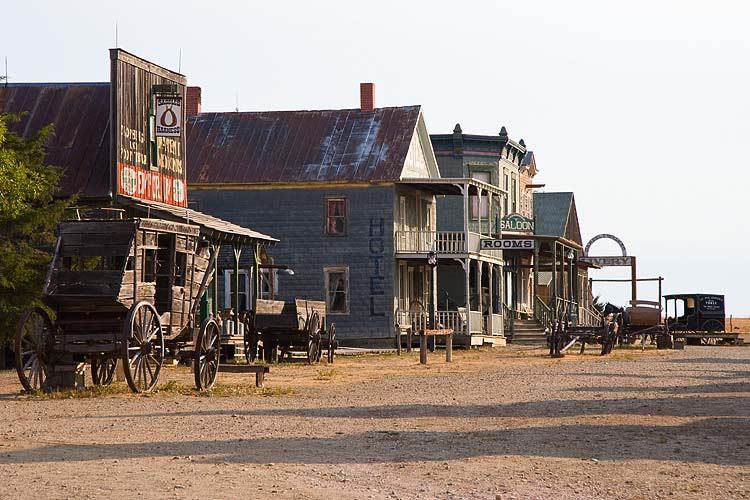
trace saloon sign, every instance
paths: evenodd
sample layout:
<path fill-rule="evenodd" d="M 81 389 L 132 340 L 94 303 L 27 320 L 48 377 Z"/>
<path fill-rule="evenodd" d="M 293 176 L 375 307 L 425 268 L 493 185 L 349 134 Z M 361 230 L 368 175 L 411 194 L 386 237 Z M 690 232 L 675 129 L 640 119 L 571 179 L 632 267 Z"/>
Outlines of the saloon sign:
<path fill-rule="evenodd" d="M 533 250 L 534 246 L 534 239 L 480 239 L 480 248 L 483 250 Z"/>
<path fill-rule="evenodd" d="M 501 231 L 510 231 L 527 232 L 534 233 L 534 223 L 533 219 L 529 219 L 524 217 L 519 214 L 511 214 L 501 218 Z"/>

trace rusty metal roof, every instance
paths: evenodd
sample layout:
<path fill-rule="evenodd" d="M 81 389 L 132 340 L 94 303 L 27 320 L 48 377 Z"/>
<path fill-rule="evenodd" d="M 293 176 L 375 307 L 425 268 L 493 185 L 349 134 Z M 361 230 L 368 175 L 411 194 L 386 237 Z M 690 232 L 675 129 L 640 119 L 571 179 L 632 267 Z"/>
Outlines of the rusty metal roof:
<path fill-rule="evenodd" d="M 183 223 L 199 225 L 202 234 L 209 238 L 225 243 L 251 244 L 255 241 L 272 245 L 280 241 L 272 237 L 232 223 L 210 215 L 187 208 L 151 201 L 141 200 L 120 195 L 117 199 L 119 203 L 132 207 L 149 217 L 154 216 L 164 219 Z"/>
<path fill-rule="evenodd" d="M 64 168 L 59 194 L 64 196 L 77 193 L 87 197 L 101 197 L 108 196 L 110 185 L 109 173 L 110 157 L 109 112 L 110 104 L 109 83 L 20 83 L 0 86 L 0 113 L 25 114 L 19 123 L 10 123 L 8 128 L 25 138 L 33 136 L 41 127 L 52 123 L 55 132 L 47 140 L 45 163 Z"/>
<path fill-rule="evenodd" d="M 420 113 L 420 106 L 382 108 L 366 113 L 356 109 L 312 111 L 239 112 L 205 113 L 189 117 L 187 125 L 187 184 L 335 182 L 395 181 L 400 178 Z"/>

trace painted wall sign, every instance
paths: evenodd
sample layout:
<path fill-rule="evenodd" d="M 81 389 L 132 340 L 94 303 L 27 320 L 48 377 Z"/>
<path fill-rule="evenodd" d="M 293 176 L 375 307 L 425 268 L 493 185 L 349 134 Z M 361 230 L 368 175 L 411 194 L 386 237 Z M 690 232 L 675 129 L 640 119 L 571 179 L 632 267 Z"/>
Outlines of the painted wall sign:
<path fill-rule="evenodd" d="M 632 266 L 632 257 L 628 256 L 609 256 L 593 257 L 587 256 L 589 257 L 579 257 L 579 261 L 584 262 L 590 263 L 600 267 L 607 267 L 628 266 Z"/>
<path fill-rule="evenodd" d="M 185 136 L 184 131 L 185 118 L 182 107 L 186 81 L 184 76 L 167 70 L 119 49 L 110 49 L 112 101 L 115 110 L 112 117 L 113 150 L 112 155 L 112 187 L 118 194 L 148 201 L 154 201 L 179 206 L 186 206 Z M 167 95 L 155 95 L 154 86 L 168 86 L 175 91 Z"/>
<path fill-rule="evenodd" d="M 182 118 L 182 98 L 175 96 L 156 96 L 155 136 L 160 137 L 179 137 L 181 134 Z"/>
<path fill-rule="evenodd" d="M 384 268 L 385 246 L 385 219 L 382 217 L 371 217 L 369 227 L 369 259 L 372 267 L 369 279 L 369 309 L 370 317 L 381 317 L 385 316 L 384 302 L 385 296 L 385 281 Z"/>
<path fill-rule="evenodd" d="M 509 214 L 501 219 L 501 231 L 534 232 L 534 223 L 533 219 L 526 218 L 519 214 Z"/>
<path fill-rule="evenodd" d="M 480 239 L 480 249 L 485 250 L 533 250 L 534 246 L 534 239 Z"/>
<path fill-rule="evenodd" d="M 718 312 L 723 311 L 724 307 L 724 300 L 722 296 L 703 296 L 700 300 L 700 310 L 708 312 Z"/>

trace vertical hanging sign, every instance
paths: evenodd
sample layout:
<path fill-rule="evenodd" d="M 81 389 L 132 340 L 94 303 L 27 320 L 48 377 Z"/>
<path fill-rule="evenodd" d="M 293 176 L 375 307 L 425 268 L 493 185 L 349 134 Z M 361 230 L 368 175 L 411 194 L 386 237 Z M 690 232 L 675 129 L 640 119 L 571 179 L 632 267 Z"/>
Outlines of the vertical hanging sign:
<path fill-rule="evenodd" d="M 160 137 L 178 137 L 181 135 L 182 113 L 182 101 L 180 97 L 172 96 L 156 96 L 155 136 Z"/>

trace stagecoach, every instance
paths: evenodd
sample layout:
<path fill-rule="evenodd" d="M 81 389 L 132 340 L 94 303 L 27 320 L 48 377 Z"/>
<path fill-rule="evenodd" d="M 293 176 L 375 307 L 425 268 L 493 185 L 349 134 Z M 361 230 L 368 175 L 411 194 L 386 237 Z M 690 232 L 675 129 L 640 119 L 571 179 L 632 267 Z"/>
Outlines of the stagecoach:
<path fill-rule="evenodd" d="M 32 307 L 23 313 L 17 325 L 15 343 L 16 367 L 22 386 L 29 391 L 60 385 L 61 378 L 85 361 L 91 364 L 92 381 L 97 384 L 112 383 L 117 363 L 121 362 L 128 385 L 135 392 L 147 392 L 155 387 L 167 350 L 193 348 L 195 384 L 200 390 L 212 387 L 218 373 L 220 352 L 220 330 L 215 319 L 210 315 L 199 325 L 198 306 L 213 275 L 216 257 L 208 241 L 201 238 L 199 226 L 149 218 L 115 220 L 85 220 L 62 222 L 59 227 L 59 236 L 43 289 L 43 300 L 48 308 Z"/>

